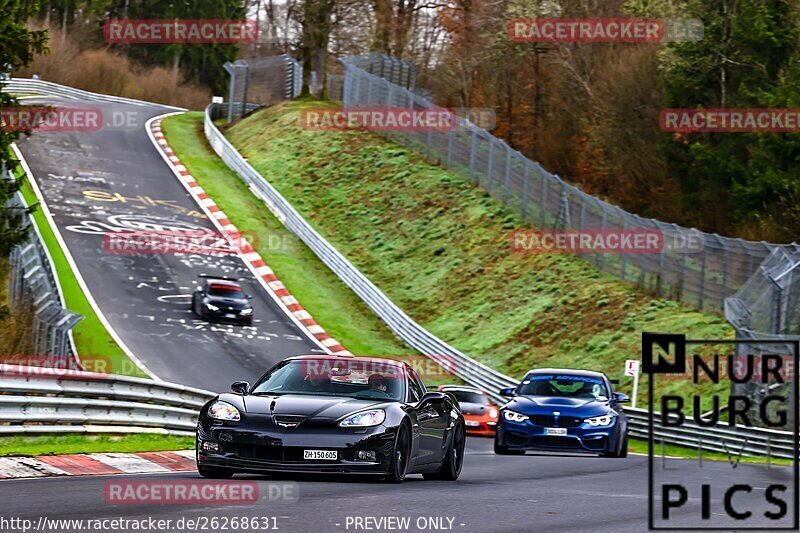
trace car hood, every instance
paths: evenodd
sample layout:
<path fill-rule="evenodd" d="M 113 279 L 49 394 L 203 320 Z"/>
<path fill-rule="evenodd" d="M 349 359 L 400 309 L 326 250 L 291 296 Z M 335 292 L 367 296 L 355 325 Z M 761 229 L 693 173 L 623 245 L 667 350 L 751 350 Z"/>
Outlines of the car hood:
<path fill-rule="evenodd" d="M 505 408 L 524 414 L 548 414 L 558 410 L 563 416 L 578 416 L 582 417 L 603 415 L 613 410 L 609 401 L 599 401 L 592 399 L 537 396 L 517 396 L 506 404 Z"/>
<path fill-rule="evenodd" d="M 379 407 L 385 405 L 386 401 L 366 400 L 343 397 L 327 397 L 321 396 L 288 394 L 281 396 L 246 396 L 242 398 L 246 412 L 256 414 L 289 415 L 297 415 L 322 419 L 338 419 L 351 413 L 374 407 Z"/>
<path fill-rule="evenodd" d="M 216 296 L 207 295 L 206 300 L 208 303 L 219 304 L 239 309 L 245 307 L 249 307 L 250 305 L 247 299 L 232 298 Z"/>
<path fill-rule="evenodd" d="M 491 407 L 486 405 L 476 403 L 466 402 L 459 402 L 460 410 L 465 414 L 476 415 L 480 415 L 487 414 Z"/>

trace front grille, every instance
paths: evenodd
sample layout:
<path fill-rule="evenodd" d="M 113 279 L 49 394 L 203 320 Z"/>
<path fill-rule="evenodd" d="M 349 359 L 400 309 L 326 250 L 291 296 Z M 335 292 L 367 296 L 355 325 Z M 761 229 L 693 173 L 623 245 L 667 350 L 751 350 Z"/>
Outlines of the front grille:
<path fill-rule="evenodd" d="M 232 450 L 238 458 L 282 462 L 303 462 L 303 448 L 297 447 L 269 446 L 251 445 L 238 445 Z"/>
<path fill-rule="evenodd" d="M 557 427 L 567 428 L 576 427 L 580 426 L 582 422 L 582 419 L 578 417 L 572 417 L 566 416 L 568 417 L 559 417 L 557 421 L 558 425 Z"/>
<path fill-rule="evenodd" d="M 542 426 L 551 427 L 555 427 L 555 417 L 551 415 L 533 415 L 529 418 L 533 424 Z"/>
<path fill-rule="evenodd" d="M 566 428 L 577 427 L 581 424 L 582 419 L 578 417 L 562 416 L 557 417 L 552 415 L 532 415 L 530 418 L 531 422 L 536 425 L 548 427 L 559 427 Z"/>
<path fill-rule="evenodd" d="M 295 428 L 305 421 L 306 417 L 302 416 L 292 415 L 276 415 L 274 418 L 275 422 L 278 427 L 289 429 Z"/>
<path fill-rule="evenodd" d="M 577 440 L 572 438 L 556 436 L 548 436 L 546 437 L 535 437 L 531 438 L 532 445 L 557 448 L 574 448 L 579 447 Z"/>

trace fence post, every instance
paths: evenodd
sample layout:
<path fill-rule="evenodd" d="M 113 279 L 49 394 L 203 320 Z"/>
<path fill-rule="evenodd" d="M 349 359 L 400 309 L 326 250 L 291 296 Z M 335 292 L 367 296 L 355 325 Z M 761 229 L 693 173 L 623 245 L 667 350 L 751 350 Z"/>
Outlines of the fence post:
<path fill-rule="evenodd" d="M 452 164 L 452 154 L 453 140 L 455 132 L 455 127 L 450 129 L 448 137 L 447 162 L 447 168 L 451 168 Z"/>
<path fill-rule="evenodd" d="M 550 178 L 546 175 L 544 175 L 543 180 L 542 205 L 542 218 L 541 229 L 546 229 L 548 208 L 547 206 L 548 196 L 548 189 Z"/>
<path fill-rule="evenodd" d="M 476 149 L 477 131 L 473 126 L 472 131 L 471 145 L 470 152 L 470 181 L 475 184 L 474 175 L 475 163 Z"/>
<path fill-rule="evenodd" d="M 704 301 L 705 282 L 706 260 L 707 259 L 706 252 L 706 248 L 704 245 L 702 252 L 700 275 L 699 303 L 699 308 L 702 312 Z M 684 256 L 686 253 L 684 251 Z"/>
<path fill-rule="evenodd" d="M 506 152 L 507 155 L 506 160 L 504 182 L 504 191 L 503 200 L 504 204 L 508 205 L 510 181 L 511 159 L 511 149 L 507 147 Z"/>
<path fill-rule="evenodd" d="M 486 186 L 487 190 L 491 191 L 492 172 L 493 162 L 494 143 L 495 137 L 491 135 L 488 142 L 488 158 L 486 175 L 487 177 L 486 182 Z M 480 185 L 480 179 L 478 175 L 478 185 Z"/>
<path fill-rule="evenodd" d="M 528 200 L 529 178 L 528 180 L 529 172 L 529 163 L 525 159 L 524 164 L 523 187 L 521 203 L 522 215 L 523 220 L 526 220 L 526 213 Z"/>

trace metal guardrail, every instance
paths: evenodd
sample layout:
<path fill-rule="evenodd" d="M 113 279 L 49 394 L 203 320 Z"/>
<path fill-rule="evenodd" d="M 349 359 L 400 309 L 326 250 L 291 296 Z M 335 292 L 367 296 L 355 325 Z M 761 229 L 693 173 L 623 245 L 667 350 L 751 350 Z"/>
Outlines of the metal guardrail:
<path fill-rule="evenodd" d="M 63 297 L 59 290 L 58 281 L 45 245 L 31 215 L 26 214 L 22 219 L 22 227 L 28 230 L 28 241 L 12 248 L 8 261 L 9 271 L 8 282 L 9 302 L 12 307 L 18 310 L 27 305 L 33 305 L 33 346 L 36 353 L 58 361 L 60 367 L 79 367 L 70 330 L 82 320 L 83 316 L 66 309 Z M 6 204 L 5 208 L 23 211 L 28 208 L 22 196 L 18 191 Z M 2 179 L 11 180 L 15 179 L 11 171 L 6 170 Z"/>
<path fill-rule="evenodd" d="M 186 111 L 183 108 L 128 98 L 107 95 L 73 88 L 48 81 L 23 78 L 11 78 L 10 80 L 0 82 L 4 92 L 14 94 L 55 96 L 73 100 L 89 100 L 152 107 L 162 107 L 178 111 Z"/>
<path fill-rule="evenodd" d="M 265 203 L 270 211 L 291 231 L 297 235 L 314 253 L 327 266 L 406 344 L 450 370 L 460 379 L 485 391 L 494 400 L 503 405 L 507 400 L 498 393 L 501 388 L 516 386 L 520 381 L 490 368 L 474 360 L 427 331 L 398 307 L 308 223 L 277 190 L 246 161 L 214 125 L 214 118 L 225 111 L 222 104 L 213 104 L 205 109 L 204 130 L 208 141 L 219 156 Z M 727 443 L 729 452 L 736 454 L 740 448 L 743 453 L 758 455 L 770 453 L 774 457 L 792 457 L 791 433 L 740 427 L 734 430 L 720 424 L 713 427 L 704 427 L 688 424 L 680 428 L 656 432 L 656 438 L 668 443 L 723 452 Z M 643 409 L 624 409 L 630 421 L 631 434 L 638 437 L 647 437 L 648 412 Z"/>
<path fill-rule="evenodd" d="M 172 434 L 194 434 L 199 408 L 214 396 L 212 392 L 161 381 L 71 370 L 11 365 L 0 365 L 0 434 L 99 432 L 138 432 L 155 430 Z"/>

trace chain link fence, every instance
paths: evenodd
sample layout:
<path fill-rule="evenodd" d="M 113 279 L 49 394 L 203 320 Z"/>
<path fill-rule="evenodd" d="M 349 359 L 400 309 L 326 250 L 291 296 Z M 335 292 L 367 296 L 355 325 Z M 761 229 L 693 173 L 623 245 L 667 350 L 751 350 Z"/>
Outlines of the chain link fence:
<path fill-rule="evenodd" d="M 302 68 L 298 61 L 287 55 L 281 55 L 250 59 L 241 59 L 234 62 L 225 63 L 224 68 L 230 75 L 227 116 L 228 123 L 238 119 L 253 109 L 265 105 L 271 105 L 297 96 L 300 92 L 302 84 Z"/>
<path fill-rule="evenodd" d="M 587 260 L 601 270 L 651 293 L 683 302 L 698 309 L 718 312 L 722 310 L 725 298 L 740 288 L 754 273 L 764 259 L 776 249 L 791 253 L 797 245 L 779 245 L 725 237 L 638 216 L 585 193 L 545 169 L 465 118 L 457 117 L 455 126 L 448 130 L 429 130 L 384 131 L 383 135 L 424 155 L 428 161 L 456 171 L 476 185 L 482 187 L 519 213 L 523 219 L 541 230 L 637 230 L 657 232 L 662 236 L 664 245 L 661 253 L 615 254 L 605 253 L 583 254 Z M 391 81 L 380 75 L 380 64 L 391 65 L 390 59 L 378 60 L 373 56 L 342 58 L 345 76 L 342 100 L 344 108 L 369 107 L 428 109 L 438 107 L 430 101 Z"/>
<path fill-rule="evenodd" d="M 33 341 L 36 356 L 41 357 L 50 366 L 61 368 L 80 368 L 78 362 L 71 338 L 71 329 L 84 317 L 65 308 L 61 297 L 48 253 L 30 217 L 25 215 L 23 222 L 28 231 L 29 238 L 26 242 L 13 248 L 8 259 L 9 270 L 8 289 L 10 307 L 16 311 L 22 311 L 26 305 L 32 305 L 34 314 L 33 333 Z M 13 198 L 6 203 L 5 208 L 25 210 L 26 206 L 21 194 L 17 193 Z M 13 173 L 3 169 L 4 179 L 14 179 Z"/>

